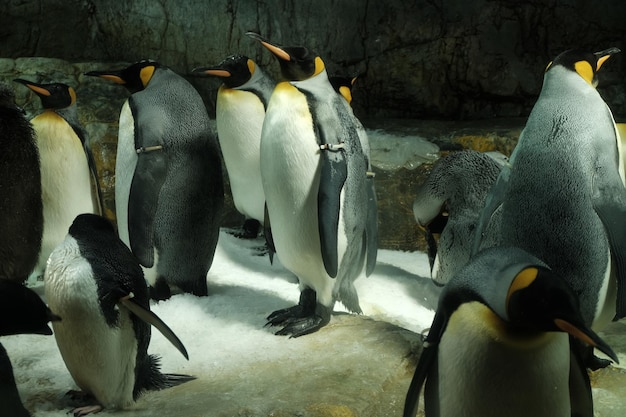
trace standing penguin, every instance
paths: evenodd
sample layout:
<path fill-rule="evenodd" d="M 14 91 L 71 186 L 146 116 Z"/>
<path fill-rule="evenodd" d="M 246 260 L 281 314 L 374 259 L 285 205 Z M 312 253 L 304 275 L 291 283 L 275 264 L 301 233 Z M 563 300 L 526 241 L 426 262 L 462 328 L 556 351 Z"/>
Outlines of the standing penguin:
<path fill-rule="evenodd" d="M 22 110 L 15 105 L 13 91 L 7 86 L 1 83 L 0 88 L 0 158 L 0 237 L 0 280 L 12 280 L 24 283 L 36 266 L 40 250 L 43 230 L 43 220 L 40 167 L 39 155 L 32 127 L 26 119 Z"/>
<path fill-rule="evenodd" d="M 245 218 L 242 237 L 255 239 L 264 220 L 265 197 L 261 181 L 260 166 L 260 146 L 261 132 L 266 108 L 276 82 L 253 61 L 244 55 L 233 55 L 228 57 L 217 66 L 196 68 L 191 72 L 200 75 L 215 76 L 223 79 L 223 85 L 218 89 L 216 108 L 216 123 L 220 146 L 228 174 L 235 207 Z"/>
<path fill-rule="evenodd" d="M 51 312 L 36 293 L 20 283 L 3 279 L 0 279 L 0 336 L 20 334 L 34 334 L 51 335 L 53 331 L 47 326 L 48 321 L 57 321 L 61 319 Z M 11 363 L 4 347 L 0 343 L 0 415 L 8 417 L 29 417 L 30 413 L 25 409 L 21 401 L 14 377 Z"/>
<path fill-rule="evenodd" d="M 285 81 L 279 83 L 272 94 L 267 110 L 261 138 L 261 173 L 274 244 L 281 263 L 299 278 L 301 293 L 299 305 L 272 313 L 268 318 L 268 324 L 284 326 L 276 334 L 296 337 L 316 331 L 328 323 L 335 301 L 339 300 L 352 312 L 361 312 L 353 282 L 364 270 L 368 276 L 374 268 L 377 249 L 376 206 L 372 180 L 366 175 L 370 168 L 367 137 L 346 100 L 336 93 L 329 81 L 322 59 L 304 47 L 280 47 L 270 43 L 256 34 L 247 34 L 258 40 L 278 58 Z"/>
<path fill-rule="evenodd" d="M 64 361 L 76 384 L 86 393 L 94 397 L 97 404 L 74 409 L 74 415 L 85 415 L 106 408 L 124 408 L 130 406 L 143 391 L 164 389 L 194 379 L 184 375 L 162 374 L 159 370 L 158 357 L 147 353 L 151 335 L 150 324 L 156 327 L 188 358 L 185 348 L 171 330 L 150 310 L 148 289 L 140 265 L 128 248 L 117 236 L 113 225 L 105 218 L 91 214 L 78 215 L 72 224 L 65 239 L 51 254 L 45 274 L 45 295 L 51 309 L 63 317 L 61 322 L 53 323 L 56 341 Z"/>
<path fill-rule="evenodd" d="M 207 273 L 212 263 L 218 238 L 224 197 L 220 155 L 216 138 L 210 127 L 208 114 L 200 96 L 190 83 L 168 68 L 150 60 L 143 60 L 121 70 L 89 72 L 85 75 L 101 77 L 122 85 L 132 93 L 123 106 L 120 114 L 116 166 L 115 196 L 119 235 L 138 258 L 151 285 L 151 296 L 155 299 L 168 299 L 171 295 L 170 285 L 177 286 L 180 290 L 200 296 L 207 296 Z"/>
<path fill-rule="evenodd" d="M 419 187 L 413 205 L 413 212 L 418 225 L 427 233 L 427 237 L 432 280 L 439 285 L 445 285 L 470 258 L 474 232 L 486 196 L 499 174 L 505 157 L 498 153 L 499 158 L 483 153 L 471 150 L 452 153 L 438 160 L 425 182 Z M 488 239 L 484 239 L 489 246 L 495 246 L 499 241 L 499 234 L 492 230 Z M 432 234 L 438 234 L 439 238 L 436 242 Z"/>
<path fill-rule="evenodd" d="M 511 157 L 510 166 L 503 169 L 487 200 L 486 208 L 481 215 L 475 250 L 479 247 L 481 235 L 496 208 L 501 214 L 499 225 L 503 245 L 512 245 L 523 249 L 545 261 L 559 275 L 565 279 L 580 299 L 581 311 L 587 326 L 600 330 L 612 319 L 616 320 L 626 316 L 626 232 L 626 189 L 624 185 L 623 161 L 620 157 L 620 144 L 611 112 L 595 88 L 597 82 L 596 73 L 611 55 L 620 52 L 616 47 L 596 53 L 569 50 L 556 57 L 546 70 L 542 90 Z"/>
<path fill-rule="evenodd" d="M 461 416 L 556 417 L 593 417 L 593 405 L 589 379 L 582 362 L 568 336 L 600 349 L 617 363 L 617 357 L 610 347 L 587 326 L 581 314 L 577 297 L 565 281 L 537 258 L 518 248 L 494 247 L 479 253 L 449 281 L 442 292 L 433 322 L 425 341 L 407 396 L 403 417 L 412 417 L 416 415 L 421 387 L 426 382 L 424 394 L 426 417 L 440 416 L 453 417 Z"/>
<path fill-rule="evenodd" d="M 21 79 L 14 80 L 24 85 L 40 97 L 44 111 L 31 120 L 36 136 L 40 156 L 41 176 L 41 186 L 44 224 L 41 250 L 35 274 L 39 276 L 43 274 L 49 254 L 63 239 L 69 226 L 77 215 L 83 213 L 101 213 L 101 195 L 93 159 L 86 136 L 78 121 L 76 105 L 76 94 L 73 88 L 65 84 L 59 83 L 41 84 Z"/>

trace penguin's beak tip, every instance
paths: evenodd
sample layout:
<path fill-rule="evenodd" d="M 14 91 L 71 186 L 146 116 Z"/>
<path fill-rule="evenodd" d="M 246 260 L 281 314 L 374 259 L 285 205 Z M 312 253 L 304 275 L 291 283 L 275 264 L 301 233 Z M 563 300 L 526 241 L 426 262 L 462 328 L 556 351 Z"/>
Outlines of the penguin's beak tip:
<path fill-rule="evenodd" d="M 245 35 L 255 40 L 263 42 L 267 42 L 265 38 L 264 38 L 259 34 L 255 32 L 251 31 L 247 31 L 249 32 L 245 32 Z"/>

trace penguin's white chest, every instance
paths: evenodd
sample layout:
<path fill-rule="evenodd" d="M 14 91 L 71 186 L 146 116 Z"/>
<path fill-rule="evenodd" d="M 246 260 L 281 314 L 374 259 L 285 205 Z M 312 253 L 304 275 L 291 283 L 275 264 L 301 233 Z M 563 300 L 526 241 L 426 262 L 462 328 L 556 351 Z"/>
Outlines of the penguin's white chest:
<path fill-rule="evenodd" d="M 45 295 L 51 309 L 63 319 L 53 324 L 54 332 L 58 347 L 69 372 L 76 383 L 82 390 L 92 394 L 106 408 L 126 408 L 134 402 L 132 394 L 135 382 L 135 365 L 137 350 L 137 342 L 128 311 L 120 307 L 118 326 L 113 328 L 108 326 L 101 311 L 98 300 L 97 287 L 90 264 L 80 256 L 78 245 L 74 238 L 67 236 L 65 240 L 54 250 L 49 259 L 45 274 Z"/>
<path fill-rule="evenodd" d="M 322 261 L 319 236 L 317 200 L 321 162 L 319 146 L 313 128 L 313 120 L 305 96 L 284 82 L 277 87 L 269 103 L 263 127 L 261 143 L 261 175 L 277 254 L 284 266 L 299 277 L 301 283 L 317 291 L 318 301 L 326 305 L 332 304 L 332 279 L 327 275 Z"/>
<path fill-rule="evenodd" d="M 236 209 L 247 217 L 255 219 L 263 223 L 265 198 L 260 173 L 260 148 L 261 132 L 266 110 L 259 98 L 251 92 L 221 88 L 217 98 L 216 122 L 220 145 L 227 170 L 234 202 Z"/>
<path fill-rule="evenodd" d="M 40 158 L 44 229 L 42 240 L 42 247 L 38 269 L 42 270 L 49 255 L 58 243 L 62 241 L 75 217 L 82 213 L 95 213 L 98 208 L 94 207 L 91 191 L 90 172 L 86 156 L 81 141 L 67 122 L 54 112 L 47 111 L 31 120 L 36 134 Z"/>
<path fill-rule="evenodd" d="M 463 304 L 452 316 L 440 343 L 438 361 L 438 382 L 439 398 L 426 398 L 427 408 L 430 401 L 438 401 L 442 416 L 521 417 L 533 416 L 550 417 L 570 417 L 569 370 L 570 362 L 569 340 L 567 334 L 554 332 L 528 336 L 508 335 L 502 331 L 502 322 L 485 306 L 477 302 Z"/>

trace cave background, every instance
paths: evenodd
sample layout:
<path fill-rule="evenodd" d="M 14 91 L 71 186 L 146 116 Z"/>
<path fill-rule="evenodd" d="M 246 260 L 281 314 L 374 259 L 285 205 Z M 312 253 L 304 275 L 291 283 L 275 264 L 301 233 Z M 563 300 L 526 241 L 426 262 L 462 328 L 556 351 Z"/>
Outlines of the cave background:
<path fill-rule="evenodd" d="M 412 1 L 325 0 L 307 1 L 283 0 L 177 0 L 112 2 L 107 0 L 5 0 L 0 8 L 0 58 L 51 57 L 73 62 L 132 62 L 145 58 L 154 59 L 184 75 L 196 66 L 216 64 L 232 53 L 246 54 L 277 77 L 279 69 L 273 57 L 256 42 L 244 36 L 245 31 L 256 31 L 272 41 L 286 45 L 304 45 L 318 52 L 325 61 L 330 74 L 359 75 L 354 94 L 354 110 L 361 119 L 394 118 L 461 120 L 527 116 L 541 88 L 543 71 L 549 61 L 564 50 L 577 47 L 597 51 L 613 46 L 626 50 L 626 4 L 623 0 L 585 1 L 424 0 Z M 626 120 L 626 61 L 623 53 L 614 57 L 601 73 L 600 90 L 618 120 Z M 205 99 L 210 114 L 214 114 L 215 94 L 220 82 L 191 79 Z"/>

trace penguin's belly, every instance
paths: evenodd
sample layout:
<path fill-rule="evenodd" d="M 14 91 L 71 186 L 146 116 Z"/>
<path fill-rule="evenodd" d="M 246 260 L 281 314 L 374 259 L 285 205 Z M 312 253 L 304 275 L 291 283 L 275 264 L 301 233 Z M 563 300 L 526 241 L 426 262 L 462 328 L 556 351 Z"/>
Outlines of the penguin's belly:
<path fill-rule="evenodd" d="M 32 120 L 37 137 L 40 158 L 44 228 L 40 256 L 39 269 L 43 268 L 50 253 L 63 239 L 67 233 L 69 227 L 76 216 L 82 213 L 94 213 L 96 209 L 93 203 L 91 191 L 90 174 L 86 156 L 80 140 L 69 125 L 59 116 L 52 112 L 46 112 Z"/>
<path fill-rule="evenodd" d="M 276 251 L 281 262 L 285 267 L 298 276 L 301 286 L 307 286 L 317 291 L 318 301 L 327 306 L 332 305 L 332 295 L 333 279 L 326 273 L 321 255 L 318 221 L 317 199 L 320 170 L 320 151 L 313 129 L 313 124 L 306 100 L 302 94 L 291 91 L 284 96 L 275 92 L 271 99 L 263 128 L 261 144 L 261 173 Z"/>
<path fill-rule="evenodd" d="M 124 408 L 133 404 L 134 373 L 137 350 L 137 343 L 128 311 L 124 309 L 119 310 L 119 326 L 114 328 L 108 326 L 100 309 L 96 284 L 90 264 L 80 254 L 77 242 L 69 236 L 51 254 L 45 274 L 45 295 L 51 309 L 63 319 L 53 324 L 54 332 L 58 347 L 69 372 L 76 383 L 81 389 L 93 395 L 106 408 Z"/>
<path fill-rule="evenodd" d="M 255 219 L 263 223 L 265 198 L 260 173 L 260 141 L 265 112 L 263 104 L 255 94 L 246 91 L 230 90 L 221 90 L 218 95 L 216 121 L 221 150 L 228 173 L 233 198 L 236 209 L 247 217 Z"/>
<path fill-rule="evenodd" d="M 427 410 L 434 400 L 439 402 L 440 416 L 523 417 L 570 417 L 569 370 L 570 352 L 568 334 L 555 332 L 524 336 L 508 334 L 501 320 L 483 304 L 473 302 L 462 305 L 452 316 L 440 343 L 438 361 L 438 382 L 439 398 L 425 398 Z"/>

